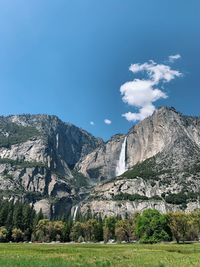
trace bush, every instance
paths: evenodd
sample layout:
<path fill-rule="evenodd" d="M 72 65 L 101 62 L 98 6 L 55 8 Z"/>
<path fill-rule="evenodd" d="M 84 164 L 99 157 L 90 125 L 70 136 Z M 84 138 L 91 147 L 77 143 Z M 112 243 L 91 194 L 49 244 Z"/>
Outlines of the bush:
<path fill-rule="evenodd" d="M 0 242 L 5 242 L 7 239 L 8 233 L 7 229 L 3 226 L 1 227 L 0 228 Z"/>
<path fill-rule="evenodd" d="M 24 234 L 21 229 L 17 228 L 14 228 L 12 231 L 12 238 L 15 242 L 19 242 L 24 240 L 23 239 Z"/>

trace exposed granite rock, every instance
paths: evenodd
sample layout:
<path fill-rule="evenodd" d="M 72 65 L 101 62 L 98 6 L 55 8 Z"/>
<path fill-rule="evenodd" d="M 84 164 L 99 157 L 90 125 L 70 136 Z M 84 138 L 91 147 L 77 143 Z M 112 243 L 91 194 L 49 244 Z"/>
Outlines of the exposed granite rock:
<path fill-rule="evenodd" d="M 119 134 L 112 137 L 106 144 L 100 139 L 94 137 L 85 131 L 73 125 L 63 122 L 55 116 L 43 115 L 23 115 L 0 117 L 0 192 L 3 197 L 21 199 L 33 203 L 37 212 L 41 207 L 46 216 L 57 217 L 63 215 L 68 215 L 75 210 L 75 205 L 80 206 L 79 211 L 85 213 L 89 207 L 93 213 L 100 213 L 104 216 L 111 214 L 120 214 L 124 216 L 146 208 L 153 207 L 163 212 L 170 210 L 183 209 L 187 211 L 199 208 L 200 178 L 200 117 L 184 116 L 172 108 L 161 107 L 151 116 L 134 126 L 130 130 L 126 135 Z M 127 172 L 116 178 L 116 171 L 122 146 L 126 137 L 125 159 Z M 165 195 L 192 193 L 185 203 L 176 205 L 165 202 Z M 116 200 L 121 194 L 130 197 L 138 195 L 144 199 L 133 201 L 125 200 Z"/>
<path fill-rule="evenodd" d="M 37 210 L 42 207 L 44 213 L 48 216 L 60 216 L 70 212 L 73 198 L 79 198 L 78 193 L 79 189 L 73 181 L 75 179 L 71 171 L 73 167 L 80 159 L 93 150 L 103 142 L 102 140 L 94 137 L 85 131 L 71 124 L 65 123 L 60 120 L 55 116 L 43 115 L 13 115 L 15 116 L 0 117 L 0 190 L 1 194 L 9 198 L 13 195 L 15 197 L 19 196 L 24 200 L 34 204 Z"/>
<path fill-rule="evenodd" d="M 96 200 L 89 202 L 86 204 L 82 205 L 80 209 L 82 214 L 87 214 L 88 210 L 89 211 L 94 215 L 101 215 L 102 217 L 109 216 L 114 216 L 121 215 L 123 219 L 124 218 L 128 216 L 132 216 L 135 212 L 140 212 L 148 208 L 154 208 L 158 210 L 163 213 L 164 213 L 170 210 L 170 207 L 167 207 L 164 202 L 160 201 L 133 201 L 135 202 L 127 201 L 112 201 L 100 200 L 98 201 Z M 172 211 L 172 206 L 171 209 Z"/>
<path fill-rule="evenodd" d="M 100 181 L 111 178 L 116 176 L 116 168 L 120 153 L 122 144 L 124 140 L 125 135 L 114 135 L 107 143 L 103 144 L 96 149 L 91 153 L 87 155 L 77 163 L 76 167 L 78 171 L 82 173 L 87 177 L 89 177 L 93 180 Z"/>
<path fill-rule="evenodd" d="M 167 213 L 167 212 L 180 210 L 181 207 L 177 205 L 169 204 L 168 204 L 163 201 L 154 200 L 148 201 L 141 200 L 139 201 L 118 201 L 98 200 L 94 200 L 92 201 L 81 205 L 79 209 L 81 213 L 86 215 L 89 211 L 93 216 L 99 215 L 103 218 L 106 216 L 119 216 L 119 215 L 123 218 L 130 217 L 134 214 L 138 212 L 142 212 L 143 210 L 151 208 L 152 209 L 156 209 L 162 213 Z M 200 208 L 200 204 L 198 200 L 197 202 L 192 202 L 188 204 L 188 209 L 187 207 L 186 212 L 189 212 L 197 210 Z"/>
<path fill-rule="evenodd" d="M 48 164 L 48 158 L 45 149 L 46 149 L 44 141 L 40 139 L 36 139 L 36 138 L 33 140 L 29 140 L 26 142 L 18 144 L 13 145 L 10 147 L 9 148 L 5 147 L 0 147 L 0 152 L 1 158 L 7 158 L 15 160 L 33 161 L 42 162 Z"/>
<path fill-rule="evenodd" d="M 123 135 L 112 138 L 109 142 L 99 147 L 94 151 L 86 156 L 83 160 L 77 163 L 77 169 L 82 172 L 90 178 L 101 179 L 102 175 L 109 180 L 98 185 L 91 191 L 90 198 L 83 203 L 82 210 L 86 209 L 88 203 L 94 213 L 101 211 L 103 216 L 109 214 L 117 214 L 132 213 L 141 210 L 146 207 L 151 207 L 155 204 L 157 209 L 161 211 L 167 211 L 171 209 L 176 209 L 193 210 L 199 208 L 200 184 L 200 117 L 185 116 L 173 109 L 163 107 L 154 112 L 154 114 L 131 128 L 127 135 L 126 152 L 126 168 L 129 170 L 120 176 L 122 177 L 115 178 L 115 171 L 119 158 L 121 146 L 125 136 Z M 126 197 L 133 198 L 135 194 L 144 199 L 132 202 L 123 200 L 115 202 L 115 198 Z M 179 205 L 176 196 L 186 202 Z M 172 202 L 174 201 L 176 205 L 168 204 L 163 197 Z M 94 168 L 99 171 L 94 174 L 91 170 Z M 108 153 L 110 151 L 114 151 L 115 155 Z M 161 199 L 155 202 L 156 197 Z M 150 199 L 146 202 L 145 197 Z"/>
<path fill-rule="evenodd" d="M 187 158 L 188 161 L 188 155 L 191 162 L 192 161 L 200 156 L 200 117 L 194 117 L 184 116 L 171 108 L 162 107 L 154 112 L 154 114 L 131 128 L 127 135 L 126 154 L 126 165 L 127 169 L 131 169 L 136 164 L 154 156 L 161 155 L 164 162 L 164 158 L 170 158 L 173 164 L 168 167 L 182 168 Z M 124 134 L 112 137 L 111 140 L 99 147 L 91 153 L 85 156 L 86 157 L 77 163 L 77 169 L 85 175 L 91 178 L 100 179 L 104 178 L 109 179 L 116 176 L 116 169 L 119 158 L 122 143 L 125 137 Z"/>
<path fill-rule="evenodd" d="M 40 200 L 35 202 L 34 204 L 34 208 L 37 213 L 38 213 L 41 209 L 44 215 L 45 216 L 49 218 L 51 217 L 51 205 L 48 199 L 42 199 Z"/>

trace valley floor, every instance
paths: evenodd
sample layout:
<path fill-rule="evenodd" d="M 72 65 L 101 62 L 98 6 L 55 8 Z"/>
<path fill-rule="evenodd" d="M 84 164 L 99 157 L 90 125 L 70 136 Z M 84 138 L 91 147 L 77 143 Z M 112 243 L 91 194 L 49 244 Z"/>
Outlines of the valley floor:
<path fill-rule="evenodd" d="M 124 245 L 114 244 L 107 245 L 103 244 L 12 244 L 6 243 L 8 244 L 0 244 L 0 266 L 5 267 L 64 267 L 81 266 L 88 267 L 97 266 L 99 267 L 116 266 L 153 267 L 177 267 L 200 266 L 200 244 L 183 244 L 185 245 L 169 244 L 143 245 L 139 244 L 122 244 Z"/>

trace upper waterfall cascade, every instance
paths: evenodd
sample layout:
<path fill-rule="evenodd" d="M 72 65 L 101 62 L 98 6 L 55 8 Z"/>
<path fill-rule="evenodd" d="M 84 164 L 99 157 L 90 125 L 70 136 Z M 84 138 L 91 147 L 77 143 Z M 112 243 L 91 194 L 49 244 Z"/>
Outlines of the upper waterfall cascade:
<path fill-rule="evenodd" d="M 122 144 L 121 150 L 118 162 L 116 169 L 116 175 L 118 176 L 122 174 L 126 171 L 126 148 L 127 136 L 126 136 Z"/>

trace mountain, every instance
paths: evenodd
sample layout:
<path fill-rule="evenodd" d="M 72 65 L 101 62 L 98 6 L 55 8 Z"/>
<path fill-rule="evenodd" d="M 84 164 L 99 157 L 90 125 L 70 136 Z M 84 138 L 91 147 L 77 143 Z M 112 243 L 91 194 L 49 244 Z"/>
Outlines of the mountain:
<path fill-rule="evenodd" d="M 83 213 L 89 210 L 93 213 L 100 213 L 107 215 L 119 214 L 124 216 L 146 208 L 156 208 L 163 212 L 176 209 L 184 209 L 193 210 L 199 208 L 200 184 L 200 117 L 185 116 L 178 112 L 173 108 L 161 107 L 149 117 L 131 128 L 127 135 L 121 135 L 115 136 L 105 144 L 103 144 L 77 163 L 77 169 L 90 179 L 105 180 L 92 190 L 90 197 L 80 208 Z M 126 140 L 126 146 L 124 154 L 126 169 L 124 169 L 125 173 L 117 177 L 117 167 L 119 163 L 120 154 L 125 138 Z"/>
<path fill-rule="evenodd" d="M 184 116 L 172 108 L 163 107 L 155 111 L 153 115 L 145 119 L 138 124 L 132 127 L 126 136 L 126 168 L 129 169 L 138 163 L 161 153 L 163 157 L 171 158 L 174 164 L 179 164 L 180 169 L 184 163 L 185 159 L 192 158 L 196 155 L 198 158 L 200 149 L 200 118 L 196 117 Z M 89 154 L 77 164 L 77 168 L 88 177 L 98 179 L 100 180 L 114 177 L 115 175 L 122 144 L 125 138 L 125 135 L 115 135 L 111 140 L 99 147 Z"/>
<path fill-rule="evenodd" d="M 147 208 L 155 208 L 163 212 L 179 209 L 194 210 L 199 208 L 200 188 L 200 117 L 186 116 L 178 112 L 173 108 L 161 107 L 150 116 L 131 128 L 127 134 L 117 134 L 108 141 L 104 142 L 72 124 L 65 123 L 55 116 L 43 115 L 23 115 L 0 117 L 0 193 L 4 198 L 17 199 L 33 204 L 38 212 L 41 207 L 46 216 L 53 218 L 63 216 L 74 216 L 78 213 L 86 214 L 88 213 L 106 215 L 120 215 L 124 217 Z"/>
<path fill-rule="evenodd" d="M 70 213 L 73 200 L 78 197 L 77 193 L 82 185 L 87 185 L 87 179 L 79 174 L 72 170 L 75 164 L 83 157 L 92 151 L 104 141 L 95 137 L 83 130 L 71 124 L 65 123 L 55 116 L 43 115 L 18 115 L 16 116 L 0 117 L 0 192 L 4 197 L 17 199 L 21 199 L 33 203 L 37 212 L 41 207 L 48 218 Z"/>

